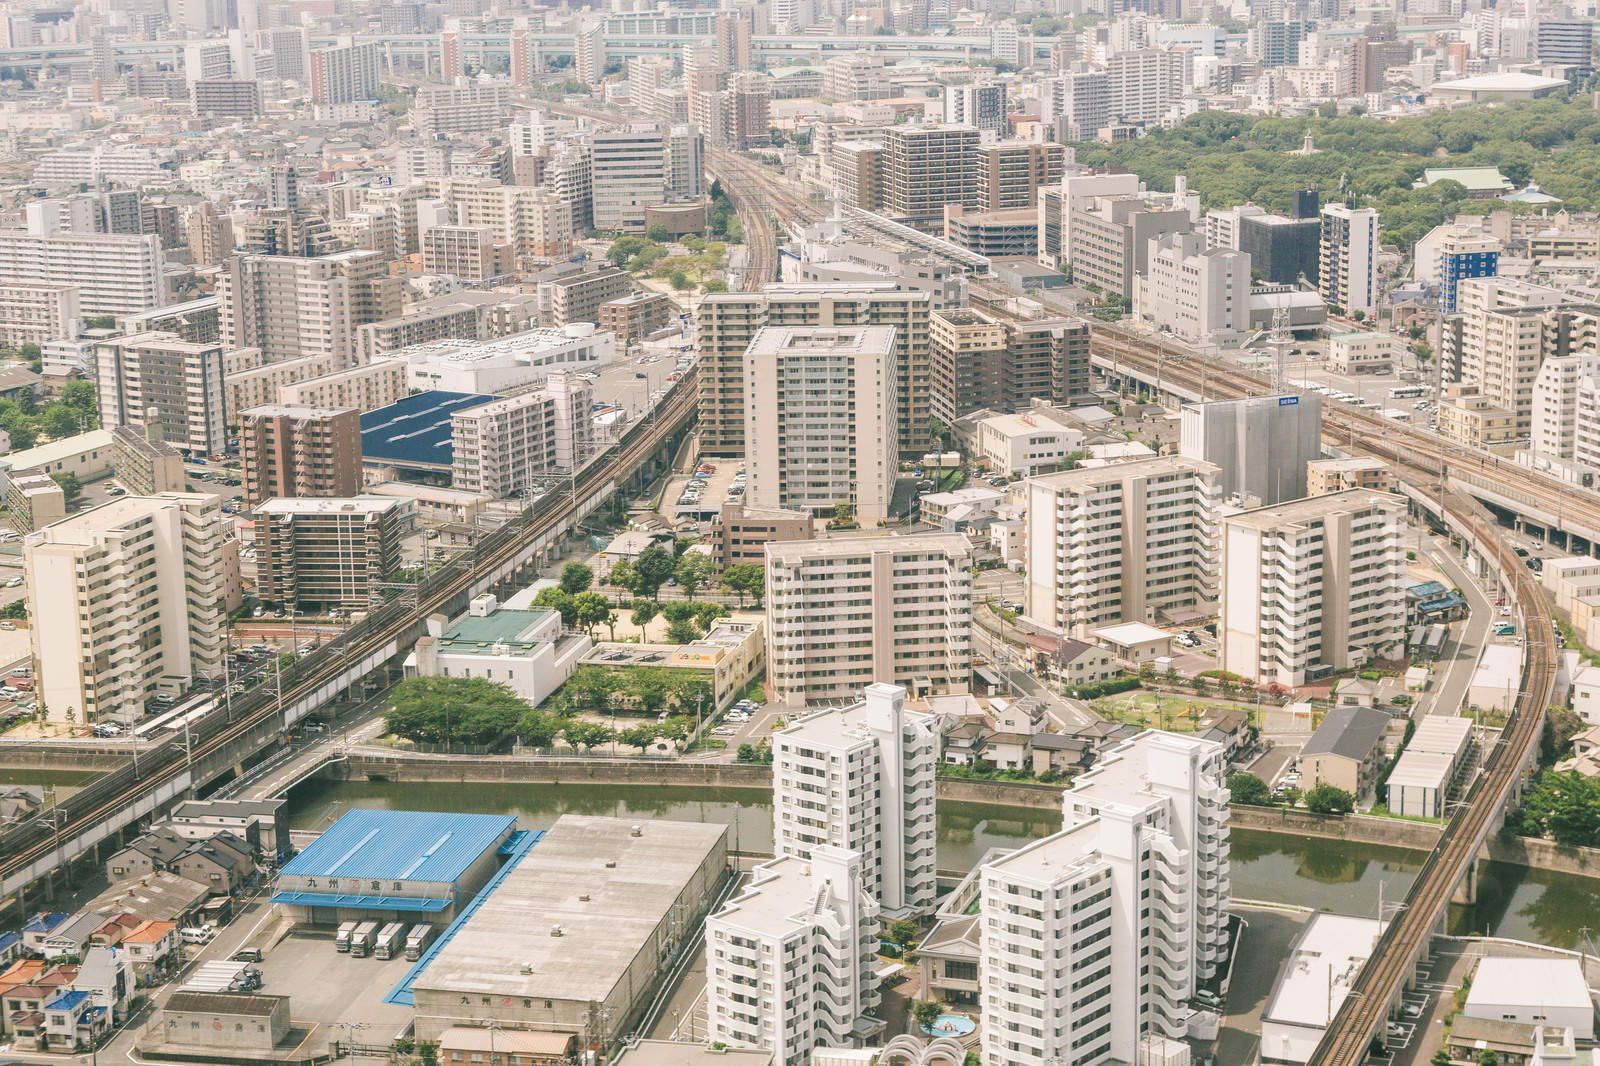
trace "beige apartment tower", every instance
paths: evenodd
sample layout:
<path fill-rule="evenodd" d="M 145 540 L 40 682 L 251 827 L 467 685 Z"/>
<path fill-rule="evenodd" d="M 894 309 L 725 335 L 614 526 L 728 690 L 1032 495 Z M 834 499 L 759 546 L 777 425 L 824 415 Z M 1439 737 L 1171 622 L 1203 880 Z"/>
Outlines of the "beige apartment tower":
<path fill-rule="evenodd" d="M 802 510 L 817 514 L 832 512 L 837 504 L 847 503 L 861 526 L 870 527 L 889 517 L 899 461 L 894 431 L 894 328 L 879 326 L 852 327 L 769 327 L 758 332 L 746 352 L 746 429 L 750 506 Z"/>
<path fill-rule="evenodd" d="M 221 498 L 213 495 L 171 493 L 152 497 L 126 496 L 72 516 L 26 536 L 23 560 L 31 624 L 29 634 L 40 704 L 56 722 L 71 718 L 80 723 L 137 721 L 156 694 L 179 695 L 199 680 L 222 677 L 226 630 Z"/>

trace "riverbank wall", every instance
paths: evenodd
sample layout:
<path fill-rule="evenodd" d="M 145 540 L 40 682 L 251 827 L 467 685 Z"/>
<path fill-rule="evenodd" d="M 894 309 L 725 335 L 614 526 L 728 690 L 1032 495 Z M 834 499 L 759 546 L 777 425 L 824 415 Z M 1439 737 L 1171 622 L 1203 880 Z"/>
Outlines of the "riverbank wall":
<path fill-rule="evenodd" d="M 397 752 L 392 754 L 359 752 L 327 767 L 323 774 L 338 779 L 431 782 L 617 785 L 621 786 L 708 787 L 769 791 L 771 786 L 771 766 L 667 760 L 501 759 L 464 760 Z M 1276 807 L 1235 805 L 1230 809 L 1233 828 L 1425 851 L 1433 849 L 1443 830 L 1438 823 L 1367 815 L 1331 816 Z M 1488 839 L 1484 857 L 1496 861 L 1600 879 L 1600 849 L 1562 847 L 1550 841 L 1493 835 Z M 1063 787 L 1057 785 L 940 777 L 936 793 L 941 801 L 998 805 L 1035 810 L 1060 810 Z"/>

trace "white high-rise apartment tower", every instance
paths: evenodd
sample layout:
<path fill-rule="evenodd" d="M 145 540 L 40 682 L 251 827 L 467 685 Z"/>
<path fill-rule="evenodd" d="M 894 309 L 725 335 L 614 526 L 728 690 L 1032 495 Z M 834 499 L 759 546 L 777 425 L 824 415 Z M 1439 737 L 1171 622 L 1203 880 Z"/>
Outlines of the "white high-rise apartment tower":
<path fill-rule="evenodd" d="M 1377 275 L 1379 246 L 1377 212 L 1371 208 L 1353 209 L 1343 204 L 1330 204 L 1322 207 L 1319 286 L 1321 295 L 1329 308 L 1349 317 L 1359 310 L 1368 316 L 1375 316 L 1379 294 Z"/>
<path fill-rule="evenodd" d="M 710 1039 L 733 1046 L 771 1049 L 780 1066 L 805 1066 L 815 1048 L 855 1047 L 882 1030 L 883 1023 L 867 1014 L 879 1001 L 873 958 L 878 944 L 878 906 L 862 886 L 863 860 L 853 851 L 825 845 L 814 848 L 809 860 L 784 856 L 757 866 L 743 891 L 706 922 L 708 1026 Z"/>
<path fill-rule="evenodd" d="M 984 1066 L 1095 1066 L 1139 1061 L 1139 1042 L 1147 1033 L 1176 1039 L 1184 1036 L 1196 982 L 1213 974 L 1226 947 L 1226 912 L 1230 889 L 1225 749 L 1218 743 L 1149 730 L 1108 751 L 1064 796 L 1064 829 L 981 867 L 980 962 Z"/>
<path fill-rule="evenodd" d="M 136 721 L 156 694 L 178 695 L 199 679 L 221 679 L 227 651 L 221 498 L 213 495 L 171 493 L 148 497 L 126 496 L 72 516 L 27 536 L 22 557 L 31 624 L 29 635 L 40 703 L 56 721 L 71 715 L 80 723 Z"/>
<path fill-rule="evenodd" d="M 936 864 L 935 776 L 939 741 L 938 721 L 931 714 L 906 710 L 904 688 L 876 683 L 865 688 L 862 700 L 852 706 L 819 711 L 773 735 L 775 853 L 805 859 L 829 844 L 861 855 L 863 884 L 888 918 L 931 910 L 937 893 Z"/>

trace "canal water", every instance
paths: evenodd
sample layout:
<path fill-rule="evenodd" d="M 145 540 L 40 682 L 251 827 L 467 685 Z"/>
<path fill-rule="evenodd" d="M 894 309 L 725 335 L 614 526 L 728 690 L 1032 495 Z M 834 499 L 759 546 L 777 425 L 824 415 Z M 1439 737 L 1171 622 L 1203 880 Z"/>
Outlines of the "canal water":
<path fill-rule="evenodd" d="M 321 830 L 350 808 L 426 809 L 515 814 L 522 829 L 546 828 L 564 813 L 724 823 L 730 827 L 730 845 L 749 853 L 770 853 L 773 844 L 770 795 L 755 789 L 662 787 L 312 781 L 291 795 L 291 818 L 294 829 Z M 1233 897 L 1377 916 L 1380 905 L 1403 899 L 1424 857 L 1423 852 L 1236 829 L 1231 833 Z M 1502 936 L 1568 948 L 1579 948 L 1583 929 L 1600 911 L 1600 880 L 1500 863 L 1485 863 L 1480 870 L 1478 904 L 1451 907 L 1451 932 Z M 1060 814 L 996 805 L 940 802 L 938 866 L 943 870 L 969 870 L 992 847 L 1016 847 L 1057 830 Z"/>

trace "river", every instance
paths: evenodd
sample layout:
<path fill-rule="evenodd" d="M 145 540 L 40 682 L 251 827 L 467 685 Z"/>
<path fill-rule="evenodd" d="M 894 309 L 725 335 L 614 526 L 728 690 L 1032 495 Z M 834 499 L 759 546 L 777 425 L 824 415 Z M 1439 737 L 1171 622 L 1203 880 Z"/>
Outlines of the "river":
<path fill-rule="evenodd" d="M 631 818 L 719 822 L 730 826 L 730 842 L 737 850 L 767 854 L 772 848 L 771 800 L 764 790 L 709 788 L 312 781 L 291 796 L 291 820 L 295 829 L 322 829 L 349 808 L 435 809 L 516 815 L 522 828 L 547 828 L 563 812 Z M 1419 851 L 1235 829 L 1231 835 L 1233 895 L 1237 898 L 1377 915 L 1380 903 L 1402 900 L 1425 856 Z M 1477 905 L 1451 907 L 1451 932 L 1495 935 L 1567 948 L 1579 947 L 1582 929 L 1600 910 L 1600 880 L 1500 863 L 1482 864 Z M 964 870 L 974 866 L 991 847 L 1016 847 L 1060 828 L 1060 814 L 995 805 L 943 802 L 939 804 L 939 869 Z"/>

